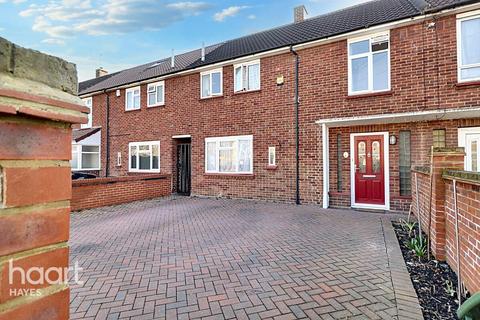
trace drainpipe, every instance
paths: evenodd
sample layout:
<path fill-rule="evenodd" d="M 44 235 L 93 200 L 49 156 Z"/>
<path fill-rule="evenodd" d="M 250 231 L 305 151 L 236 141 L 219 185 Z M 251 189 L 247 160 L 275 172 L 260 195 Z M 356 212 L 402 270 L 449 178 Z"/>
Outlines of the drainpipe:
<path fill-rule="evenodd" d="M 296 146 L 296 188 L 295 203 L 300 206 L 300 185 L 299 150 L 299 58 L 298 53 L 294 50 L 293 46 L 290 46 L 290 51 L 295 57 L 295 124 Z"/>
<path fill-rule="evenodd" d="M 106 96 L 106 145 L 106 166 L 105 171 L 106 177 L 109 177 L 110 153 L 110 149 L 109 120 L 109 115 L 110 107 L 109 100 L 109 96 L 105 88 L 104 93 Z"/>

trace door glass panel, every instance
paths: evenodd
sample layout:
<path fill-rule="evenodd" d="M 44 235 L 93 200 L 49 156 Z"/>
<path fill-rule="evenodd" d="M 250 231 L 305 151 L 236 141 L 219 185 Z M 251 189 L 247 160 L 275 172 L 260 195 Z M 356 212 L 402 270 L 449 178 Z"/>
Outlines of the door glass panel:
<path fill-rule="evenodd" d="M 472 171 L 479 171 L 478 168 L 478 142 L 477 140 L 473 140 L 471 143 L 471 157 Z"/>
<path fill-rule="evenodd" d="M 378 141 L 374 141 L 372 144 L 372 170 L 374 174 L 376 174 L 380 173 L 381 167 L 380 148 L 380 142 Z"/>
<path fill-rule="evenodd" d="M 366 171 L 366 143 L 362 141 L 358 143 L 358 168 L 360 173 L 365 173 Z"/>

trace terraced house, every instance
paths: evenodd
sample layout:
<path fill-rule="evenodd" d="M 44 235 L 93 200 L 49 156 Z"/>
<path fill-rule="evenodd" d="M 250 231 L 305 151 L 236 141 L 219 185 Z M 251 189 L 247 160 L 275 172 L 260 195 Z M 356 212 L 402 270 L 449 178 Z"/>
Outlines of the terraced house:
<path fill-rule="evenodd" d="M 319 203 L 326 207 L 348 207 L 400 211 L 408 210 L 411 199 L 411 166 L 428 163 L 431 146 L 466 147 L 466 170 L 479 171 L 480 165 L 480 1 L 450 0 L 377 0 L 304 20 L 302 8 L 297 8 L 294 23 L 163 59 L 80 83 L 80 95 L 93 112 L 89 127 L 77 133 L 74 160 L 78 170 L 93 169 L 101 176 L 118 176 L 160 173 L 172 174 L 172 191 L 187 194 Z M 97 135 L 98 146 L 93 142 L 82 145 L 83 133 L 92 140 L 92 135 Z"/>

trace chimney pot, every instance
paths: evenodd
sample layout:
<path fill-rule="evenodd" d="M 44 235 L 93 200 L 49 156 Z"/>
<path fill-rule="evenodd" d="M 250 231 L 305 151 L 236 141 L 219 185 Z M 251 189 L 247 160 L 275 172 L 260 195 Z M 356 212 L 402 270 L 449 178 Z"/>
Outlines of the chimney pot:
<path fill-rule="evenodd" d="M 301 22 L 305 20 L 305 14 L 308 13 L 304 5 L 301 5 L 294 8 L 294 22 L 296 23 Z"/>
<path fill-rule="evenodd" d="M 109 72 L 101 67 L 95 70 L 95 76 L 96 78 L 109 74 L 107 73 Z"/>

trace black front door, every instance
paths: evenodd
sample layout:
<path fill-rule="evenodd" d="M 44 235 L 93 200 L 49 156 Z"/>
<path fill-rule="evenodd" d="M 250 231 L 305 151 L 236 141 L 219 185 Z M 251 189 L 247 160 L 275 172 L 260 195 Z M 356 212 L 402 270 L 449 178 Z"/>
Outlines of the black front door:
<path fill-rule="evenodd" d="M 177 145 L 177 193 L 185 195 L 190 195 L 191 185 L 191 143 L 182 143 Z"/>

